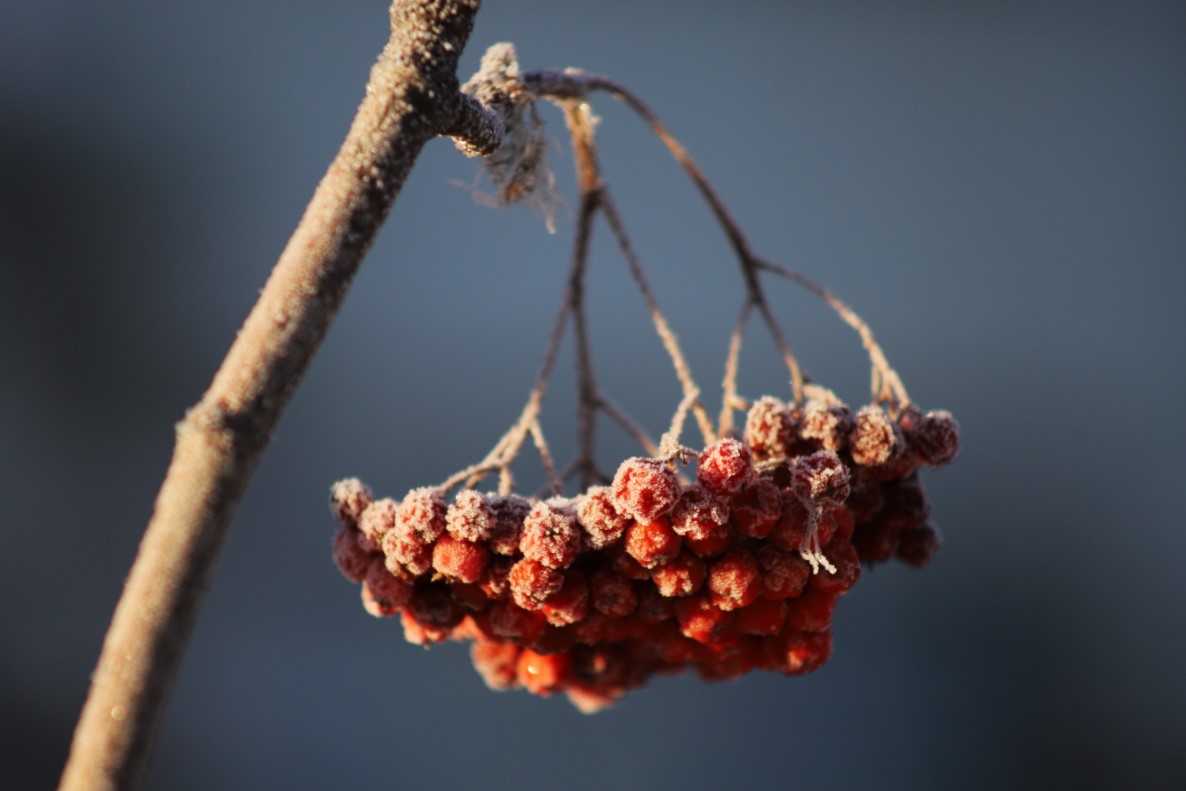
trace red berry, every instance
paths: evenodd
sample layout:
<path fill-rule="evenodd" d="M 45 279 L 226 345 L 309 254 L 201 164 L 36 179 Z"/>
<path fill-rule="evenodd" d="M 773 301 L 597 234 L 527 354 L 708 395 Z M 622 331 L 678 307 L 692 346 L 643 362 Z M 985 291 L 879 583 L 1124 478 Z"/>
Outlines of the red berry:
<path fill-rule="evenodd" d="M 445 534 L 437 541 L 432 550 L 432 564 L 434 569 L 446 578 L 464 583 L 475 583 L 480 579 L 489 557 L 489 553 L 484 546 L 455 538 L 452 534 Z"/>
<path fill-rule="evenodd" d="M 536 503 L 524 521 L 520 541 L 520 548 L 524 557 L 536 561 L 551 568 L 562 569 L 571 564 L 580 550 L 581 536 L 574 509 L 564 501 L 557 499 Z"/>
<path fill-rule="evenodd" d="M 491 632 L 502 639 L 526 645 L 534 641 L 546 624 L 544 617 L 539 613 L 526 610 L 510 601 L 500 601 L 491 605 L 487 616 Z"/>
<path fill-rule="evenodd" d="M 835 452 L 845 448 L 851 426 L 851 416 L 847 407 L 838 401 L 816 399 L 812 398 L 804 405 L 802 421 L 799 427 L 799 436 L 821 450 Z"/>
<path fill-rule="evenodd" d="M 475 668 L 488 687 L 493 690 L 505 690 L 517 687 L 517 664 L 521 649 L 513 644 L 488 641 L 475 641 L 471 648 L 471 658 Z"/>
<path fill-rule="evenodd" d="M 668 563 L 651 570 L 651 578 L 660 594 L 667 597 L 682 597 L 694 594 L 702 585 L 706 576 L 706 568 L 704 562 L 694 554 L 687 552 L 682 552 Z"/>
<path fill-rule="evenodd" d="M 431 544 L 445 532 L 447 508 L 443 499 L 438 491 L 433 488 L 425 487 L 413 490 L 406 495 L 399 505 L 397 513 L 397 530 L 401 533 L 401 537 L 414 539 L 424 544 Z"/>
<path fill-rule="evenodd" d="M 735 618 L 734 614 L 720 609 L 704 594 L 691 597 L 675 599 L 675 610 L 681 632 L 687 637 L 701 643 L 714 643 L 732 631 Z"/>
<path fill-rule="evenodd" d="M 535 695 L 547 696 L 563 690 L 569 673 L 570 659 L 567 654 L 541 654 L 529 649 L 524 649 L 518 658 L 517 667 L 518 682 Z"/>
<path fill-rule="evenodd" d="M 944 410 L 930 411 L 919 422 L 911 438 L 912 447 L 925 464 L 934 467 L 944 466 L 954 460 L 959 450 L 959 425 L 951 413 Z"/>
<path fill-rule="evenodd" d="M 761 594 L 765 599 L 780 600 L 800 596 L 812 575 L 810 565 L 796 552 L 783 551 L 771 545 L 766 545 L 759 549 L 756 556 L 761 576 Z"/>
<path fill-rule="evenodd" d="M 637 615 L 640 621 L 649 624 L 663 623 L 672 618 L 675 614 L 673 599 L 663 596 L 654 586 L 646 586 L 638 595 Z"/>
<path fill-rule="evenodd" d="M 798 598 L 788 601 L 787 626 L 795 631 L 820 632 L 828 630 L 830 626 L 837 599 L 836 595 L 818 590 L 809 586 Z"/>
<path fill-rule="evenodd" d="M 512 596 L 515 603 L 526 610 L 538 610 L 546 600 L 560 590 L 563 583 L 562 573 L 536 561 L 526 558 L 519 561 L 511 568 L 509 576 Z"/>
<path fill-rule="evenodd" d="M 618 512 L 613 504 L 612 492 L 609 487 L 591 487 L 577 505 L 577 519 L 584 532 L 584 544 L 595 551 L 612 545 L 621 539 L 630 520 Z"/>
<path fill-rule="evenodd" d="M 787 610 L 786 602 L 763 598 L 759 598 L 751 604 L 737 611 L 737 630 L 743 634 L 769 636 L 778 634 L 785 621 Z"/>
<path fill-rule="evenodd" d="M 584 619 L 588 613 L 590 592 L 586 575 L 578 571 L 570 570 L 564 573 L 563 583 L 559 591 L 547 599 L 540 608 L 549 623 L 555 626 L 564 626 L 576 623 Z"/>
<path fill-rule="evenodd" d="M 830 631 L 818 632 L 801 632 L 793 631 L 786 631 L 772 642 L 777 660 L 775 669 L 787 675 L 802 675 L 817 669 L 825 663 L 830 656 L 832 648 L 832 635 Z"/>
<path fill-rule="evenodd" d="M 406 608 L 421 625 L 441 628 L 450 630 L 459 624 L 465 614 L 453 599 L 448 584 L 419 581 L 414 586 Z"/>
<path fill-rule="evenodd" d="M 356 583 L 361 582 L 366 576 L 372 555 L 359 545 L 358 539 L 360 535 L 356 529 L 341 527 L 335 534 L 333 539 L 332 550 L 334 561 L 344 576 L 349 580 Z"/>
<path fill-rule="evenodd" d="M 919 527 L 906 529 L 899 532 L 896 552 L 898 559 L 915 568 L 920 568 L 928 563 L 941 546 L 942 540 L 937 528 L 932 524 L 928 522 Z"/>
<path fill-rule="evenodd" d="M 781 492 L 770 479 L 760 478 L 757 482 L 738 493 L 731 503 L 731 520 L 737 532 L 741 535 L 753 538 L 765 538 L 775 526 L 781 512 Z"/>
<path fill-rule="evenodd" d="M 510 494 L 508 495 L 487 495 L 487 501 L 494 511 L 496 518 L 488 544 L 491 551 L 502 556 L 514 557 L 519 554 L 520 537 L 523 521 L 532 508 L 531 501 L 519 495 Z"/>
<path fill-rule="evenodd" d="M 623 617 L 632 613 L 637 605 L 637 597 L 632 582 L 607 568 L 596 571 L 590 576 L 590 589 L 592 606 L 598 611 L 608 616 Z"/>
<path fill-rule="evenodd" d="M 749 449 L 739 440 L 731 438 L 724 438 L 708 446 L 701 454 L 698 461 L 697 480 L 704 488 L 717 495 L 728 496 L 735 494 L 752 482 L 754 475 L 753 461 Z"/>
<path fill-rule="evenodd" d="M 735 610 L 753 603 L 758 597 L 761 590 L 761 583 L 758 562 L 752 554 L 745 549 L 736 548 L 730 550 L 712 563 L 708 576 L 708 585 L 712 602 L 721 610 Z"/>
<path fill-rule="evenodd" d="M 678 535 L 703 538 L 726 523 L 729 517 L 729 511 L 725 501 L 699 485 L 693 485 L 683 491 L 669 515 L 672 528 Z"/>
<path fill-rule="evenodd" d="M 663 516 L 675 503 L 678 498 L 680 487 L 677 475 L 666 463 L 648 458 L 634 457 L 621 462 L 612 484 L 613 503 L 618 512 L 640 522 L 651 522 Z"/>
<path fill-rule="evenodd" d="M 373 606 L 367 606 L 368 611 L 373 615 L 391 616 L 398 610 L 407 605 L 411 598 L 413 590 L 411 582 L 391 574 L 386 568 L 383 557 L 374 557 L 369 565 L 364 584 L 364 603 L 369 599 Z"/>
<path fill-rule="evenodd" d="M 735 538 L 735 532 L 731 525 L 725 524 L 701 538 L 697 538 L 690 535 L 684 538 L 683 544 L 695 554 L 702 558 L 709 558 L 720 554 L 733 545 Z"/>
<path fill-rule="evenodd" d="M 485 496 L 471 490 L 465 490 L 458 493 L 453 502 L 447 509 L 446 518 L 446 529 L 450 535 L 462 541 L 481 542 L 490 538 L 497 522 L 497 515 Z"/>
<path fill-rule="evenodd" d="M 825 450 L 796 458 L 791 469 L 791 484 L 795 493 L 805 502 L 833 505 L 842 504 L 849 494 L 850 490 L 848 469 L 836 453 Z"/>
<path fill-rule="evenodd" d="M 499 556 L 491 556 L 486 565 L 478 584 L 486 597 L 491 601 L 505 599 L 510 595 L 510 586 L 509 575 L 515 561 L 510 558 Z"/>
<path fill-rule="evenodd" d="M 330 502 L 331 512 L 334 517 L 343 527 L 356 527 L 362 513 L 371 502 L 373 498 L 371 490 L 357 478 L 349 478 L 337 482 L 331 487 Z"/>
<path fill-rule="evenodd" d="M 383 498 L 369 504 L 362 512 L 358 520 L 359 530 L 376 545 L 380 545 L 384 535 L 395 527 L 398 507 L 398 503 L 389 498 Z"/>
<path fill-rule="evenodd" d="M 432 568 L 432 545 L 424 543 L 413 537 L 403 537 L 400 530 L 396 529 L 385 534 L 382 543 L 382 549 L 385 556 L 388 570 L 397 575 L 416 577 L 426 574 Z"/>
<path fill-rule="evenodd" d="M 625 546 L 626 552 L 645 568 L 650 569 L 669 561 L 677 555 L 682 541 L 665 518 L 654 521 L 646 522 L 634 522 L 627 528 Z"/>
<path fill-rule="evenodd" d="M 801 501 L 793 492 L 783 491 L 781 498 L 781 509 L 780 516 L 773 530 L 769 535 L 769 542 L 774 546 L 785 551 L 798 551 L 807 533 L 808 526 L 811 520 L 811 514 Z"/>
<path fill-rule="evenodd" d="M 855 463 L 865 466 L 874 466 L 886 463 L 901 445 L 900 430 L 881 407 L 876 405 L 867 405 L 858 410 L 849 441 L 850 452 Z"/>
<path fill-rule="evenodd" d="M 859 579 L 861 571 L 860 562 L 857 552 L 850 542 L 837 539 L 827 544 L 824 551 L 825 555 L 835 568 L 835 572 L 814 574 L 809 584 L 817 590 L 834 595 L 844 595 Z"/>
<path fill-rule="evenodd" d="M 783 457 L 787 455 L 790 446 L 793 442 L 796 429 L 795 421 L 786 404 L 778 399 L 770 396 L 765 396 L 755 401 L 747 414 L 744 436 L 745 443 L 757 458 L 764 459 Z"/>

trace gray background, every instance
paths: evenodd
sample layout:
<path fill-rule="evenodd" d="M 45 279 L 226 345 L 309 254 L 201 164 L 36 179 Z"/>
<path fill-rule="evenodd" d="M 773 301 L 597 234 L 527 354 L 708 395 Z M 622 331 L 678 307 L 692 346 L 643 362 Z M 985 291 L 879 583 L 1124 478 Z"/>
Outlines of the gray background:
<path fill-rule="evenodd" d="M 616 76 L 646 98 L 698 157 L 763 254 L 803 270 L 836 290 L 870 321 L 918 403 L 951 409 L 963 422 L 965 451 L 954 466 L 926 477 L 947 545 L 924 573 L 890 566 L 868 574 L 837 610 L 834 660 L 806 679 L 754 675 L 728 685 L 665 678 L 597 717 L 580 716 L 563 700 L 487 692 L 457 644 L 426 651 L 404 643 L 397 624 L 372 620 L 330 562 L 326 487 L 354 473 L 389 495 L 438 480 L 482 456 L 518 412 L 534 375 L 568 260 L 571 208 L 552 237 L 528 211 L 481 209 L 453 182 L 471 183 L 475 170 L 444 141 L 429 145 L 288 413 L 237 516 L 166 714 L 148 777 L 148 788 L 745 788 L 1174 786 L 1186 780 L 1184 537 L 1186 276 L 1186 12 L 1181 3 L 997 2 L 488 3 L 461 67 L 468 76 L 487 44 L 513 39 L 526 68 L 574 65 Z M 172 448 L 171 426 L 201 394 L 344 133 L 386 29 L 384 2 L 97 3 L 7 1 L 0 11 L 0 469 L 5 547 L 0 557 L 0 787 L 39 789 L 55 784 L 98 649 Z M 643 126 L 604 96 L 597 104 L 606 174 L 696 373 L 714 399 L 728 330 L 741 301 L 735 265 L 693 191 Z M 605 389 L 658 435 L 679 392 L 607 236 L 597 236 L 590 293 L 596 359 Z M 808 370 L 857 405 L 866 399 L 867 372 L 856 337 L 807 295 L 775 282 L 770 297 Z M 565 352 L 544 420 L 560 457 L 573 447 L 571 354 Z M 747 394 L 786 393 L 785 376 L 761 332 L 752 333 L 742 380 Z M 634 449 L 612 428 L 600 444 L 606 466 Z M 571 161 L 559 143 L 553 161 L 571 201 Z"/>

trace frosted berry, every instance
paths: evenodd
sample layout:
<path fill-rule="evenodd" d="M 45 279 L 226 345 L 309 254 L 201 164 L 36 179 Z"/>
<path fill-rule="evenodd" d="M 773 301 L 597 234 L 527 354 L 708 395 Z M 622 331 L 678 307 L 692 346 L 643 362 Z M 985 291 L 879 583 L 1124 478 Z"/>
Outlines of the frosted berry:
<path fill-rule="evenodd" d="M 381 546 L 387 562 L 387 567 L 393 574 L 417 577 L 424 575 L 432 568 L 432 546 L 412 537 L 401 536 L 399 530 L 390 530 L 383 538 Z"/>
<path fill-rule="evenodd" d="M 494 531 L 497 521 L 497 515 L 485 496 L 471 490 L 465 490 L 458 493 L 453 502 L 448 508 L 446 514 L 446 529 L 449 534 L 459 540 L 471 542 L 482 542 L 490 538 Z"/>
<path fill-rule="evenodd" d="M 752 538 L 766 538 L 776 524 L 781 512 L 781 502 L 780 491 L 774 483 L 766 478 L 759 478 L 757 482 L 738 493 L 731 503 L 731 520 L 736 530 L 740 535 Z"/>
<path fill-rule="evenodd" d="M 676 534 L 667 520 L 659 519 L 651 522 L 634 522 L 627 529 L 625 541 L 625 551 L 647 570 L 672 560 L 679 552 L 681 544 L 680 536 Z"/>
<path fill-rule="evenodd" d="M 874 466 L 886 463 L 901 445 L 900 430 L 881 407 L 876 405 L 868 405 L 861 408 L 857 413 L 849 440 L 849 447 L 854 463 L 865 466 Z"/>
<path fill-rule="evenodd" d="M 778 399 L 770 396 L 764 396 L 753 403 L 747 415 L 744 436 L 745 443 L 756 457 L 761 460 L 786 456 L 794 440 L 796 425 L 791 412 L 785 403 Z"/>
<path fill-rule="evenodd" d="M 706 567 L 704 562 L 694 554 L 684 551 L 667 563 L 651 570 L 651 578 L 660 594 L 666 597 L 682 597 L 692 595 L 699 590 L 706 577 Z"/>
<path fill-rule="evenodd" d="M 523 522 L 532 507 L 531 501 L 518 494 L 487 496 L 487 501 L 494 511 L 496 519 L 488 544 L 491 551 L 502 556 L 514 557 L 519 554 L 520 539 Z"/>
<path fill-rule="evenodd" d="M 492 555 L 489 559 L 478 582 L 481 589 L 490 601 L 505 599 L 510 595 L 510 588 L 509 573 L 515 562 L 514 559 L 496 555 Z"/>
<path fill-rule="evenodd" d="M 631 519 L 620 514 L 614 506 L 612 493 L 609 487 L 599 486 L 590 488 L 577 504 L 577 520 L 584 532 L 584 542 L 590 549 L 599 550 L 612 545 L 619 541 Z"/>
<path fill-rule="evenodd" d="M 726 523 L 729 517 L 729 510 L 725 501 L 713 494 L 707 489 L 699 485 L 693 485 L 684 489 L 669 515 L 671 527 L 678 535 L 696 538 L 703 538 Z"/>
<path fill-rule="evenodd" d="M 588 613 L 590 593 L 587 577 L 582 572 L 570 570 L 564 574 L 563 583 L 558 591 L 543 603 L 541 610 L 549 623 L 555 626 L 564 626 L 576 623 L 584 619 Z"/>
<path fill-rule="evenodd" d="M 384 535 L 395 527 L 398 505 L 392 498 L 383 498 L 369 504 L 362 512 L 358 520 L 358 525 L 360 532 L 376 545 L 380 545 Z"/>
<path fill-rule="evenodd" d="M 516 563 L 510 570 L 509 578 L 513 600 L 519 606 L 528 610 L 538 610 L 546 600 L 560 590 L 563 583 L 563 574 L 535 560 L 524 558 Z"/>
<path fill-rule="evenodd" d="M 755 476 L 751 452 L 742 442 L 732 438 L 724 438 L 708 446 L 701 454 L 698 461 L 697 480 L 705 489 L 720 496 L 731 496 L 750 484 Z"/>
<path fill-rule="evenodd" d="M 806 456 L 796 457 L 791 468 L 791 485 L 796 495 L 806 502 L 833 505 L 842 504 L 849 495 L 850 490 L 848 469 L 836 453 L 824 449 Z"/>
<path fill-rule="evenodd" d="M 577 522 L 576 511 L 565 501 L 553 499 L 535 505 L 524 520 L 520 540 L 520 549 L 524 557 L 536 561 L 551 568 L 562 569 L 571 564 L 581 549 L 581 532 Z"/>
<path fill-rule="evenodd" d="M 944 410 L 928 412 L 919 422 L 911 438 L 912 447 L 925 464 L 934 467 L 944 466 L 954 460 L 959 450 L 959 425 L 951 413 Z"/>
<path fill-rule="evenodd" d="M 391 616 L 410 601 L 414 586 L 408 581 L 392 575 L 386 568 L 382 557 L 374 557 L 368 567 L 363 589 L 364 605 L 369 613 L 376 616 Z"/>
<path fill-rule="evenodd" d="M 799 429 L 799 436 L 821 450 L 837 452 L 846 446 L 851 426 L 851 416 L 848 409 L 843 404 L 819 399 L 809 399 L 804 406 L 802 419 Z"/>
<path fill-rule="evenodd" d="M 424 544 L 431 544 L 444 533 L 446 525 L 446 505 L 438 490 L 426 487 L 413 490 L 406 495 L 399 505 L 397 513 L 397 530 L 405 537 L 414 539 Z"/>
<path fill-rule="evenodd" d="M 372 502 L 373 494 L 369 487 L 356 478 L 350 478 L 335 482 L 331 488 L 330 499 L 331 511 L 336 521 L 344 527 L 356 527 L 363 511 Z"/>
<path fill-rule="evenodd" d="M 667 513 L 678 499 L 680 490 L 679 481 L 675 472 L 665 462 L 641 457 L 634 457 L 624 461 L 619 467 L 612 483 L 613 504 L 620 513 L 641 522 L 652 522 Z"/>
<path fill-rule="evenodd" d="M 735 610 L 753 603 L 758 597 L 761 591 L 761 583 L 759 567 L 756 558 L 746 550 L 738 548 L 729 551 L 711 563 L 708 578 L 708 587 L 713 604 L 723 610 Z"/>
<path fill-rule="evenodd" d="M 459 539 L 450 534 L 445 534 L 434 544 L 432 551 L 432 566 L 440 574 L 450 580 L 455 580 L 462 583 L 476 583 L 481 577 L 489 558 L 489 552 L 484 546 Z"/>
<path fill-rule="evenodd" d="M 756 555 L 761 577 L 761 597 L 772 600 L 780 600 L 800 596 L 812 575 L 811 566 L 796 552 L 785 551 L 768 544 L 760 548 Z"/>

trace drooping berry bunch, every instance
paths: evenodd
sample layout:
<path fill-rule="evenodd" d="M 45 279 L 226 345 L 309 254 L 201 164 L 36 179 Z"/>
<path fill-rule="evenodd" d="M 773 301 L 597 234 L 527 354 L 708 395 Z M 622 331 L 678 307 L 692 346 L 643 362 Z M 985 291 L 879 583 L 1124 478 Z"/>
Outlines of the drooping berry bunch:
<path fill-rule="evenodd" d="M 334 559 L 348 579 L 362 584 L 363 607 L 375 617 L 400 616 L 407 640 L 426 645 L 449 639 L 471 640 L 474 665 L 491 689 L 523 688 L 539 695 L 565 693 L 581 711 L 597 711 L 653 676 L 693 669 L 709 681 L 733 678 L 757 669 L 799 675 L 820 667 L 830 656 L 835 602 L 859 580 L 861 563 L 879 563 L 895 555 L 911 565 L 924 565 L 939 545 L 916 467 L 945 464 L 957 453 L 958 429 L 949 413 L 905 410 L 894 419 L 881 406 L 864 407 L 854 415 L 823 391 L 799 410 L 771 397 L 759 399 L 749 411 L 743 441 L 729 437 L 713 443 L 698 455 L 695 482 L 681 482 L 676 465 L 690 455 L 684 450 L 665 460 L 637 457 L 622 462 L 610 486 L 594 486 L 575 498 L 534 499 L 461 490 L 449 504 L 438 489 L 411 490 L 401 501 L 377 499 L 355 478 L 332 487 L 332 510 L 341 527 L 334 539 Z"/>
<path fill-rule="evenodd" d="M 400 617 L 408 641 L 427 645 L 450 639 L 472 641 L 473 664 L 492 689 L 525 688 L 539 695 L 565 694 L 582 711 L 597 711 L 658 674 L 693 670 L 707 680 L 731 679 L 757 669 L 797 675 L 816 669 L 830 657 L 834 605 L 860 578 L 861 567 L 897 558 L 915 567 L 926 564 L 940 545 L 917 469 L 949 463 L 958 451 L 958 426 L 948 412 L 919 412 L 864 321 L 831 293 L 803 275 L 758 256 L 696 163 L 645 104 L 619 83 L 575 70 L 520 73 L 510 45 L 492 46 L 467 88 L 490 107 L 504 107 L 509 142 L 488 163 L 498 202 L 523 202 L 542 189 L 550 192 L 534 101 L 552 100 L 564 113 L 573 148 L 580 198 L 569 278 L 535 384 L 520 416 L 485 458 L 436 487 L 413 489 L 400 500 L 376 498 L 355 478 L 334 484 L 331 505 L 341 527 L 334 540 L 334 557 L 345 576 L 361 585 L 364 608 L 376 617 Z M 726 357 L 721 417 L 714 427 L 676 336 L 662 313 L 599 166 L 588 93 L 606 91 L 641 116 L 695 184 L 724 231 L 740 265 L 745 294 Z M 600 213 L 615 238 L 684 394 L 668 432 L 657 446 L 603 391 L 592 368 L 584 283 L 594 218 Z M 859 335 L 871 362 L 872 403 L 853 412 L 830 391 L 808 381 L 764 294 L 765 275 L 792 281 L 823 299 Z M 554 464 L 539 416 L 561 339 L 572 326 L 577 363 L 579 452 L 567 467 Z M 767 396 L 748 403 L 737 394 L 742 338 L 750 315 L 760 316 L 787 367 L 792 401 Z M 599 467 L 593 439 L 598 418 L 607 417 L 633 436 L 648 455 L 626 459 L 611 477 Z M 542 500 L 515 495 L 511 467 L 530 437 L 556 496 Z M 689 415 L 699 427 L 704 451 L 683 447 L 679 437 Z M 492 472 L 499 475 L 498 494 L 481 494 L 473 488 Z M 585 491 L 572 498 L 558 496 L 573 477 Z M 743 431 L 734 430 L 735 411 L 748 409 Z M 695 460 L 694 481 L 681 477 Z"/>

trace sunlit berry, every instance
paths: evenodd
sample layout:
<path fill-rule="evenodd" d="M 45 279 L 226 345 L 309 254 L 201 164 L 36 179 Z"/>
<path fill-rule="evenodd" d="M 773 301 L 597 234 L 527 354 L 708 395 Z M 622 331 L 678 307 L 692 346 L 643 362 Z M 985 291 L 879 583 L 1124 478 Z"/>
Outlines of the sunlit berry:
<path fill-rule="evenodd" d="M 667 513 L 678 499 L 680 487 L 677 475 L 665 462 L 641 457 L 634 457 L 624 461 L 619 467 L 612 483 L 613 504 L 619 512 L 640 522 L 652 522 Z"/>
<path fill-rule="evenodd" d="M 754 475 L 753 459 L 749 450 L 742 442 L 733 438 L 724 438 L 708 446 L 699 457 L 697 471 L 697 482 L 711 492 L 720 496 L 731 496 L 747 486 L 752 482 Z"/>
<path fill-rule="evenodd" d="M 571 564 L 580 551 L 581 533 L 577 523 L 576 512 L 566 501 L 556 499 L 536 503 L 524 520 L 520 540 L 520 549 L 524 557 L 536 561 L 551 568 L 562 569 Z"/>

